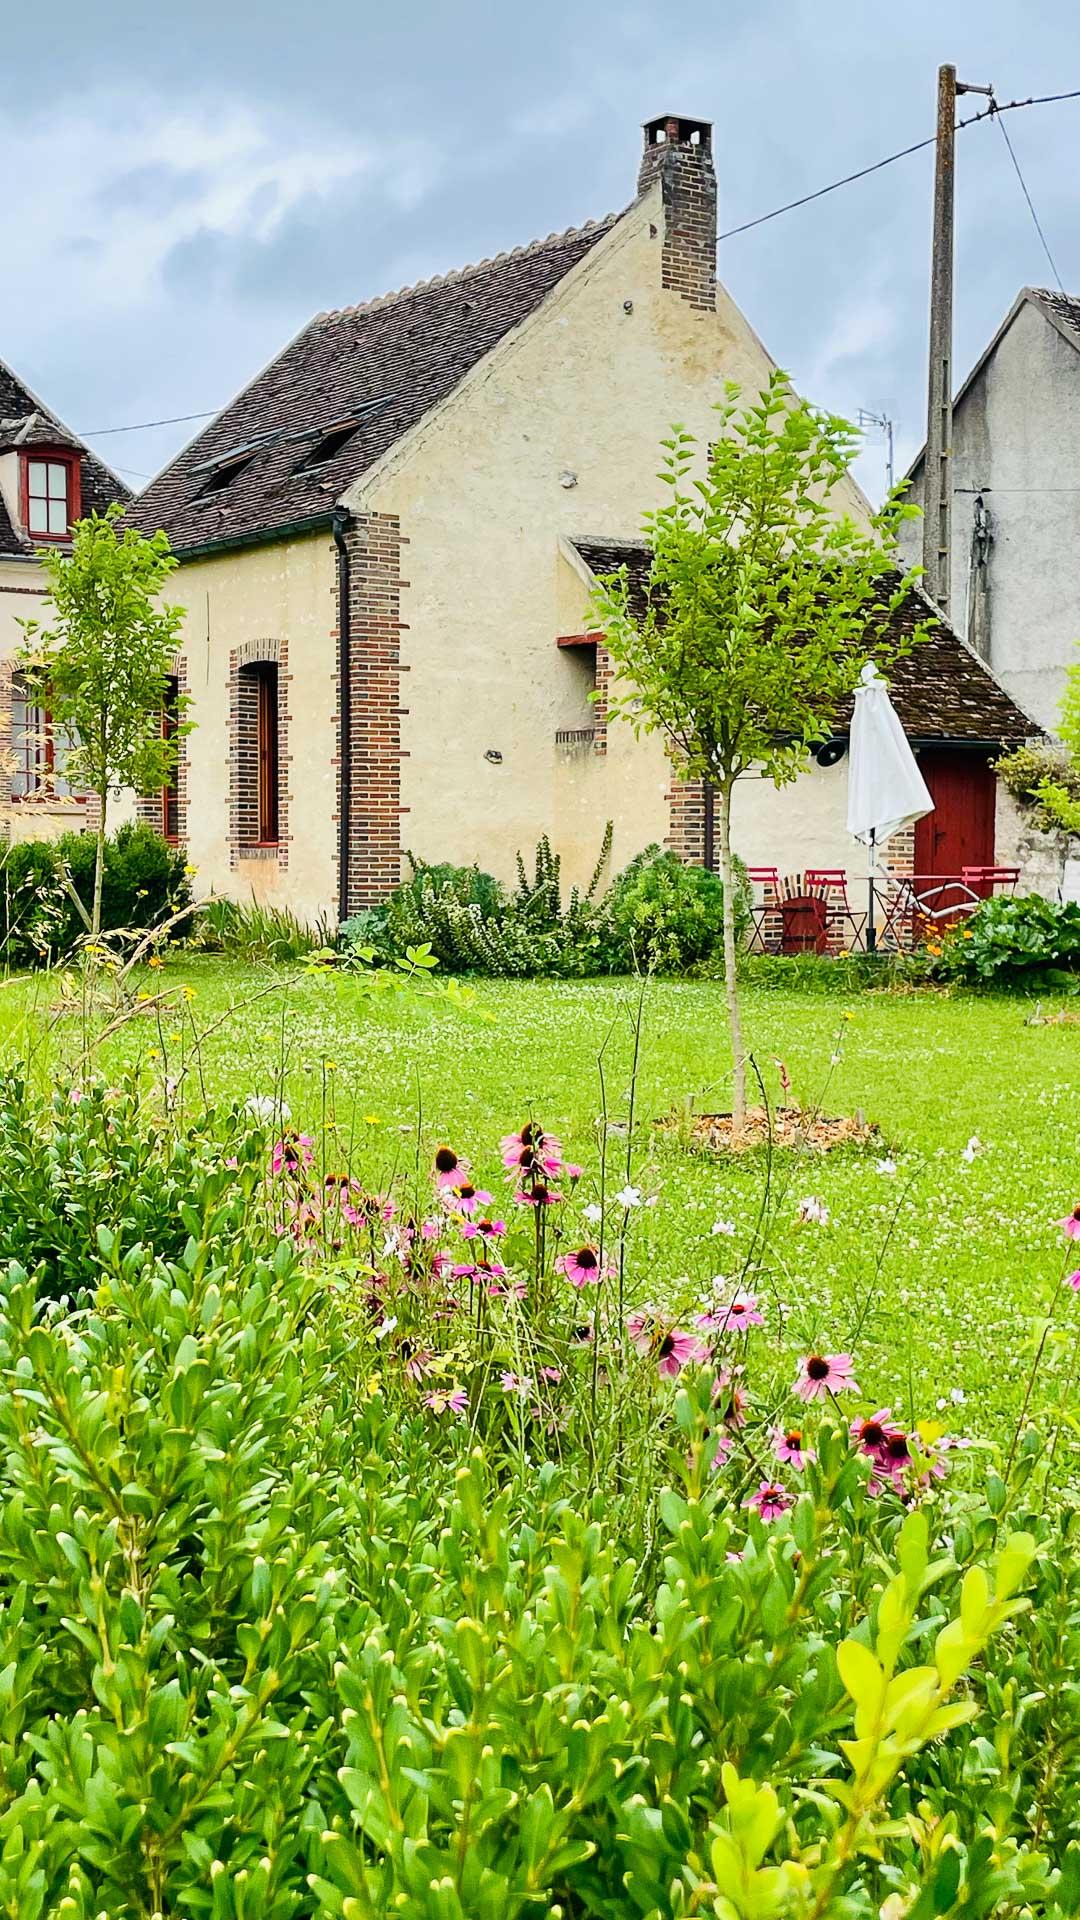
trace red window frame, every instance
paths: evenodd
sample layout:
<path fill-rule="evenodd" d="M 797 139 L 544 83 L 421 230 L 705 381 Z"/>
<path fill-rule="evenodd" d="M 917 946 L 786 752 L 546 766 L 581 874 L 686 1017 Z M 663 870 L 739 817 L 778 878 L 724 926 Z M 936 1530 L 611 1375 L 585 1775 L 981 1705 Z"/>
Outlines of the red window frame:
<path fill-rule="evenodd" d="M 36 542 L 65 542 L 71 539 L 71 526 L 81 517 L 81 461 L 78 455 L 66 450 L 43 446 L 21 451 L 20 506 L 22 522 L 28 536 Z M 30 467 L 36 464 L 62 467 L 66 474 L 67 525 L 62 533 L 48 532 L 32 529 L 30 525 Z M 45 498 L 52 496 L 47 492 Z"/>
<path fill-rule="evenodd" d="M 256 665 L 257 700 L 258 783 L 257 788 L 258 822 L 258 845 L 270 847 L 279 845 L 279 745 L 278 670 L 276 664 L 263 662 Z"/>
<path fill-rule="evenodd" d="M 164 839 L 173 846 L 179 843 L 179 760 L 174 763 L 161 792 L 161 828 Z M 163 740 L 170 741 L 175 737 L 178 724 L 179 676 L 171 675 L 167 679 L 161 717 L 161 732 Z"/>

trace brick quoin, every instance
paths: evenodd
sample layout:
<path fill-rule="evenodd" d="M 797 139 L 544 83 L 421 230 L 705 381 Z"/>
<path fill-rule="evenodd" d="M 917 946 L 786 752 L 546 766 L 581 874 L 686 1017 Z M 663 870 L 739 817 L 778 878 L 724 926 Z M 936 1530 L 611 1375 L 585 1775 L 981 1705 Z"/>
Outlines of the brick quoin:
<path fill-rule="evenodd" d="M 405 629 L 400 619 L 401 591 L 408 583 L 401 578 L 403 538 L 397 516 L 373 513 L 354 515 L 344 535 L 348 551 L 349 599 L 349 728 L 350 796 L 348 828 L 347 906 L 350 914 L 382 902 L 401 878 L 401 717 L 401 686 L 400 635 Z M 341 806 L 339 729 L 338 812 Z"/>
<path fill-rule="evenodd" d="M 665 845 L 686 864 L 703 866 L 705 857 L 705 790 L 703 780 L 682 780 L 673 767 L 668 790 L 669 827 Z"/>
<path fill-rule="evenodd" d="M 189 757 L 188 748 L 188 735 L 180 739 L 176 771 L 177 793 L 177 844 L 182 847 L 186 845 L 187 839 Z M 164 797 L 162 791 L 136 796 L 136 818 L 163 835 L 165 830 Z M 177 656 L 171 670 L 181 697 L 189 692 L 186 657 Z"/>
<path fill-rule="evenodd" d="M 716 310 L 717 189 L 712 157 L 712 125 L 676 116 L 662 116 L 644 125 L 645 145 L 638 178 L 639 196 L 649 190 L 658 178 L 661 182 L 664 212 L 661 270 L 661 287 L 674 292 L 699 311 Z"/>

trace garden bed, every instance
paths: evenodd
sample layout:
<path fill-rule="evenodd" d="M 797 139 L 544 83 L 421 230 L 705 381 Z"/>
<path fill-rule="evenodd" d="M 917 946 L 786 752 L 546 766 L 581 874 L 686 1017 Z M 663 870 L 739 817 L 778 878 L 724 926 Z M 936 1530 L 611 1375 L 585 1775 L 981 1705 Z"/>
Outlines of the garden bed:
<path fill-rule="evenodd" d="M 743 1152 L 763 1146 L 771 1139 L 773 1146 L 823 1152 L 839 1147 L 881 1148 L 881 1130 L 858 1112 L 853 1116 L 828 1116 L 809 1113 L 798 1107 L 760 1108 L 750 1109 L 738 1134 L 734 1134 L 731 1113 L 713 1113 L 694 1115 L 691 1122 L 691 1143 L 694 1147 L 717 1152 Z"/>

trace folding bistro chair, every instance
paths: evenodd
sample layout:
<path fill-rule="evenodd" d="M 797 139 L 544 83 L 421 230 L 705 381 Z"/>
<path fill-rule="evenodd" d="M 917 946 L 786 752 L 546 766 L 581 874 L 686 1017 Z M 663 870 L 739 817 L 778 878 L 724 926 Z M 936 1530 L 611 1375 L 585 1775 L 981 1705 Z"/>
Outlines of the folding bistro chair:
<path fill-rule="evenodd" d="M 985 865 L 962 868 L 962 883 L 969 888 L 980 898 L 992 897 L 996 891 L 1014 893 L 1020 877 L 1019 867 Z"/>
<path fill-rule="evenodd" d="M 779 909 L 780 887 L 779 870 L 775 867 L 752 866 L 747 869 L 748 878 L 756 892 L 751 907 L 753 933 L 750 944 L 751 951 L 756 943 L 762 952 L 769 951 L 764 930 L 766 915 Z M 762 897 L 756 897 L 758 889 Z"/>

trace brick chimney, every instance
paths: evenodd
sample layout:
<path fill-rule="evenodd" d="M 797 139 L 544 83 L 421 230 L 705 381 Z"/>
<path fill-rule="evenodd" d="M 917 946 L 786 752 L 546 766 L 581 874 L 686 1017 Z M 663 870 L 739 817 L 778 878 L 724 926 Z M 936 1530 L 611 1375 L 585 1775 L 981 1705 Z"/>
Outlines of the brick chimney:
<path fill-rule="evenodd" d="M 662 258 L 662 286 L 673 291 L 698 310 L 716 310 L 717 189 L 712 157 L 712 123 L 664 114 L 645 123 L 643 153 L 638 180 L 638 195 L 644 194 L 659 180 L 662 184 L 664 219 Z"/>

